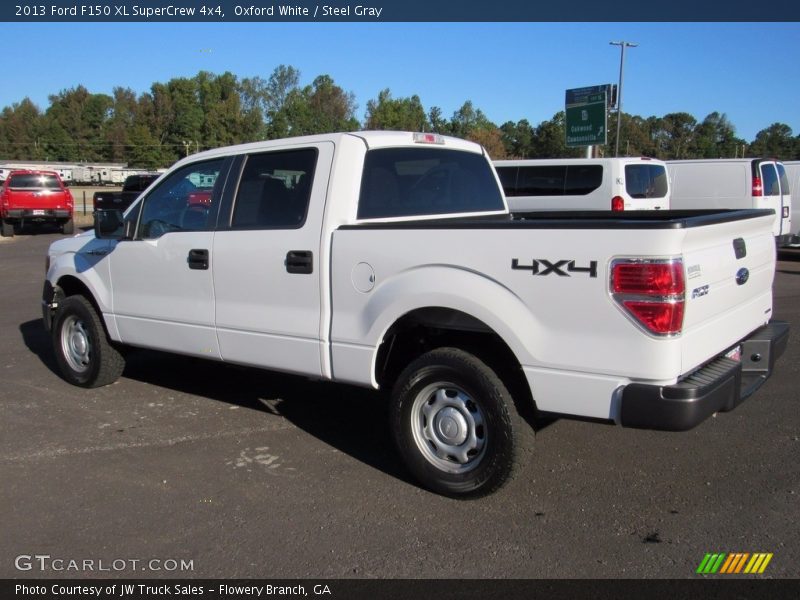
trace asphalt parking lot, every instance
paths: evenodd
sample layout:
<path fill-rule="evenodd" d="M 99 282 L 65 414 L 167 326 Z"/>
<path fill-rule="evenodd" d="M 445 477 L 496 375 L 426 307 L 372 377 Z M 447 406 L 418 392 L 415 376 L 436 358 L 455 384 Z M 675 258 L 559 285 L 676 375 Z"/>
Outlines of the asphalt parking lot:
<path fill-rule="evenodd" d="M 0 578 L 40 577 L 368 578 L 691 578 L 708 552 L 774 553 L 763 578 L 800 578 L 800 414 L 797 389 L 800 348 L 800 251 L 781 254 L 775 285 L 775 315 L 796 327 L 774 377 L 753 397 L 731 413 L 722 414 L 685 433 L 651 432 L 563 419 L 538 424 L 536 458 L 518 482 L 488 498 L 468 502 L 445 499 L 420 489 L 409 479 L 390 445 L 386 413 L 379 395 L 369 391 L 145 351 L 134 352 L 119 383 L 92 391 L 75 388 L 60 379 L 41 320 L 40 299 L 46 248 L 58 235 L 41 233 L 0 240 L 0 482 L 3 534 L 0 538 Z M 111 571 L 65 570 L 72 560 L 106 565 Z M 19 558 L 48 555 L 48 561 Z"/>

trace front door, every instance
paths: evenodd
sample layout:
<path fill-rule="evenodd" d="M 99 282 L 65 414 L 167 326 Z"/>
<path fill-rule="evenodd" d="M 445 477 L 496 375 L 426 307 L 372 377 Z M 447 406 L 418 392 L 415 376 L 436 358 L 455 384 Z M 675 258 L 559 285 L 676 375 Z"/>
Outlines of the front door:
<path fill-rule="evenodd" d="M 174 172 L 142 199 L 139 220 L 134 240 L 120 241 L 109 255 L 112 290 L 112 310 L 121 342 L 129 344 L 215 358 L 220 357 L 214 326 L 214 301 L 211 254 L 216 216 L 222 191 L 224 159 L 220 158 L 190 164 Z"/>

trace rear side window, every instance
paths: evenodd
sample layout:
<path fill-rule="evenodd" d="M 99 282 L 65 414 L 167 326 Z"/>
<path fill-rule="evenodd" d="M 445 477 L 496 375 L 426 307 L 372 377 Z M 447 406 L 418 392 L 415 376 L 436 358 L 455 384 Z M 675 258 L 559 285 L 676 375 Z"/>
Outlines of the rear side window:
<path fill-rule="evenodd" d="M 600 187 L 603 176 L 603 165 L 557 165 L 523 166 L 518 168 L 519 173 L 513 185 L 502 180 L 506 196 L 540 196 L 587 195 Z"/>
<path fill-rule="evenodd" d="M 416 148 L 391 148 L 370 150 L 366 155 L 358 210 L 358 219 L 380 218 L 504 210 L 504 201 L 491 167 L 482 155 L 461 151 L 420 147 Z"/>
<path fill-rule="evenodd" d="M 53 175 L 30 173 L 32 174 L 25 174 L 15 175 L 10 178 L 9 187 L 13 189 L 50 189 L 61 190 L 58 178 Z"/>
<path fill-rule="evenodd" d="M 518 167 L 496 167 L 496 171 L 497 173 L 506 196 L 511 196 L 516 195 L 517 177 L 519 169 Z"/>
<path fill-rule="evenodd" d="M 272 152 L 248 156 L 242 174 L 235 201 L 231 227 L 235 229 L 297 229 L 303 225 L 306 218 L 317 157 L 317 151 L 314 147 L 306 149 Z"/>
<path fill-rule="evenodd" d="M 629 164 L 625 166 L 625 182 L 627 194 L 632 198 L 638 199 L 651 198 L 662 198 L 666 196 L 668 191 L 668 184 L 666 168 L 662 165 L 652 164 Z"/>
<path fill-rule="evenodd" d="M 516 193 L 515 195 L 522 196 L 561 196 L 563 193 L 567 170 L 567 166 L 528 166 L 520 168 Z"/>
<path fill-rule="evenodd" d="M 567 171 L 564 192 L 565 195 L 586 195 L 599 188 L 602 182 L 603 172 L 603 165 L 569 165 Z"/>
<path fill-rule="evenodd" d="M 760 165 L 762 176 L 763 195 L 768 196 L 780 196 L 780 189 L 778 176 L 774 164 L 770 163 L 764 163 Z"/>

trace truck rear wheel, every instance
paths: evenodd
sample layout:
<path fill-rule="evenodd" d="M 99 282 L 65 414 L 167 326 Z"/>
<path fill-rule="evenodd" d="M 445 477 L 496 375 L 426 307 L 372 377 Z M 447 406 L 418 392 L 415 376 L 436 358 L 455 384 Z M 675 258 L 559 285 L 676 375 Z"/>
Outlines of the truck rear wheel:
<path fill-rule="evenodd" d="M 103 325 L 93 305 L 83 296 L 70 296 L 60 302 L 53 322 L 53 345 L 58 365 L 65 379 L 72 384 L 87 388 L 92 388 L 110 384 L 118 379 L 124 368 L 124 358 L 108 339 Z"/>
<path fill-rule="evenodd" d="M 62 226 L 62 230 L 63 234 L 70 235 L 74 233 L 74 223 L 73 219 L 69 219 L 68 221 L 64 222 Z"/>
<path fill-rule="evenodd" d="M 0 234 L 4 237 L 14 237 L 14 224 L 2 219 L 2 224 L 0 227 Z"/>
<path fill-rule="evenodd" d="M 455 497 L 474 497 L 486 495 L 498 489 L 508 480 L 519 465 L 519 456 L 525 453 L 524 442 L 533 435 L 533 430 L 517 413 L 507 388 L 496 374 L 475 356 L 457 348 L 440 348 L 424 354 L 408 366 L 397 381 L 392 394 L 391 424 L 396 445 L 405 462 L 415 477 L 426 487 L 440 494 Z"/>

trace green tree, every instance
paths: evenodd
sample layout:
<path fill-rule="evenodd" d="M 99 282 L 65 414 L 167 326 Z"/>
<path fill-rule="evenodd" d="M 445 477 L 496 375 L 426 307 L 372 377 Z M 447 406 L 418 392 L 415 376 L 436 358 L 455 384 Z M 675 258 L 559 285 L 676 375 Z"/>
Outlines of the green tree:
<path fill-rule="evenodd" d="M 178 156 L 189 154 L 193 149 L 197 147 L 202 139 L 204 116 L 202 107 L 199 101 L 198 79 L 174 78 L 167 83 L 171 111 L 168 116 L 168 124 L 166 136 L 167 143 L 174 148 Z"/>
<path fill-rule="evenodd" d="M 127 162 L 131 144 L 130 135 L 136 118 L 137 100 L 135 92 L 128 88 L 117 87 L 113 89 L 112 104 L 109 117 L 104 124 L 103 136 L 105 144 L 104 155 L 110 160 L 117 162 Z"/>
<path fill-rule="evenodd" d="M 695 144 L 695 129 L 697 122 L 693 116 L 684 112 L 666 114 L 661 120 L 661 124 L 664 134 L 665 147 L 663 149 L 665 159 L 683 159 L 692 157 Z"/>
<path fill-rule="evenodd" d="M 758 132 L 749 149 L 749 155 L 756 157 L 766 157 L 787 160 L 796 157 L 796 140 L 793 136 L 792 130 L 787 124 L 777 122 Z"/>
<path fill-rule="evenodd" d="M 334 83 L 333 79 L 327 75 L 321 75 L 316 78 L 310 86 L 290 91 L 282 108 L 275 115 L 270 126 L 270 137 L 282 137 L 286 135 L 303 135 L 341 131 L 353 131 L 359 129 L 359 123 L 354 114 L 357 106 L 352 92 L 347 92 Z"/>
<path fill-rule="evenodd" d="M 272 73 L 264 88 L 264 106 L 266 114 L 275 114 L 282 110 L 290 93 L 298 88 L 301 74 L 300 71 L 291 66 L 281 64 Z"/>
<path fill-rule="evenodd" d="M 565 117 L 565 111 L 560 111 L 554 115 L 551 120 L 541 122 L 535 129 L 531 157 L 536 158 L 551 158 L 574 157 L 582 156 L 585 152 L 583 148 L 570 148 L 566 146 Z"/>
<path fill-rule="evenodd" d="M 418 131 L 427 131 L 431 128 L 419 97 L 415 95 L 409 98 L 392 99 L 390 90 L 386 88 L 380 92 L 377 99 L 368 101 L 367 106 L 365 129 L 375 130 Z"/>
<path fill-rule="evenodd" d="M 443 134 L 449 133 L 450 129 L 449 124 L 445 118 L 443 118 L 441 109 L 435 105 L 429 110 L 428 119 L 432 132 Z"/>
<path fill-rule="evenodd" d="M 500 127 L 505 152 L 508 157 L 521 159 L 533 156 L 534 148 L 534 129 L 526 118 L 515 123 L 509 120 Z"/>
<path fill-rule="evenodd" d="M 27 96 L 20 102 L 4 108 L 0 114 L 0 151 L 5 159 L 31 159 L 40 160 L 44 158 L 44 150 L 40 143 L 44 123 L 41 111 Z"/>
<path fill-rule="evenodd" d="M 85 87 L 79 86 L 49 97 L 50 105 L 45 114 L 45 128 L 48 132 L 44 145 L 46 153 L 51 160 L 78 160 L 95 161 L 108 159 L 103 133 L 113 104 L 112 98 L 104 94 L 90 94 Z"/>
<path fill-rule="evenodd" d="M 724 113 L 712 112 L 695 128 L 695 146 L 692 157 L 701 158 L 715 158 L 732 157 L 736 154 L 737 148 L 743 142 L 735 137 L 735 129 Z"/>
<path fill-rule="evenodd" d="M 458 110 L 456 110 L 450 120 L 449 127 L 449 131 L 451 135 L 465 139 L 476 129 L 485 126 L 488 121 L 480 109 L 475 109 L 471 100 L 467 100 Z"/>

